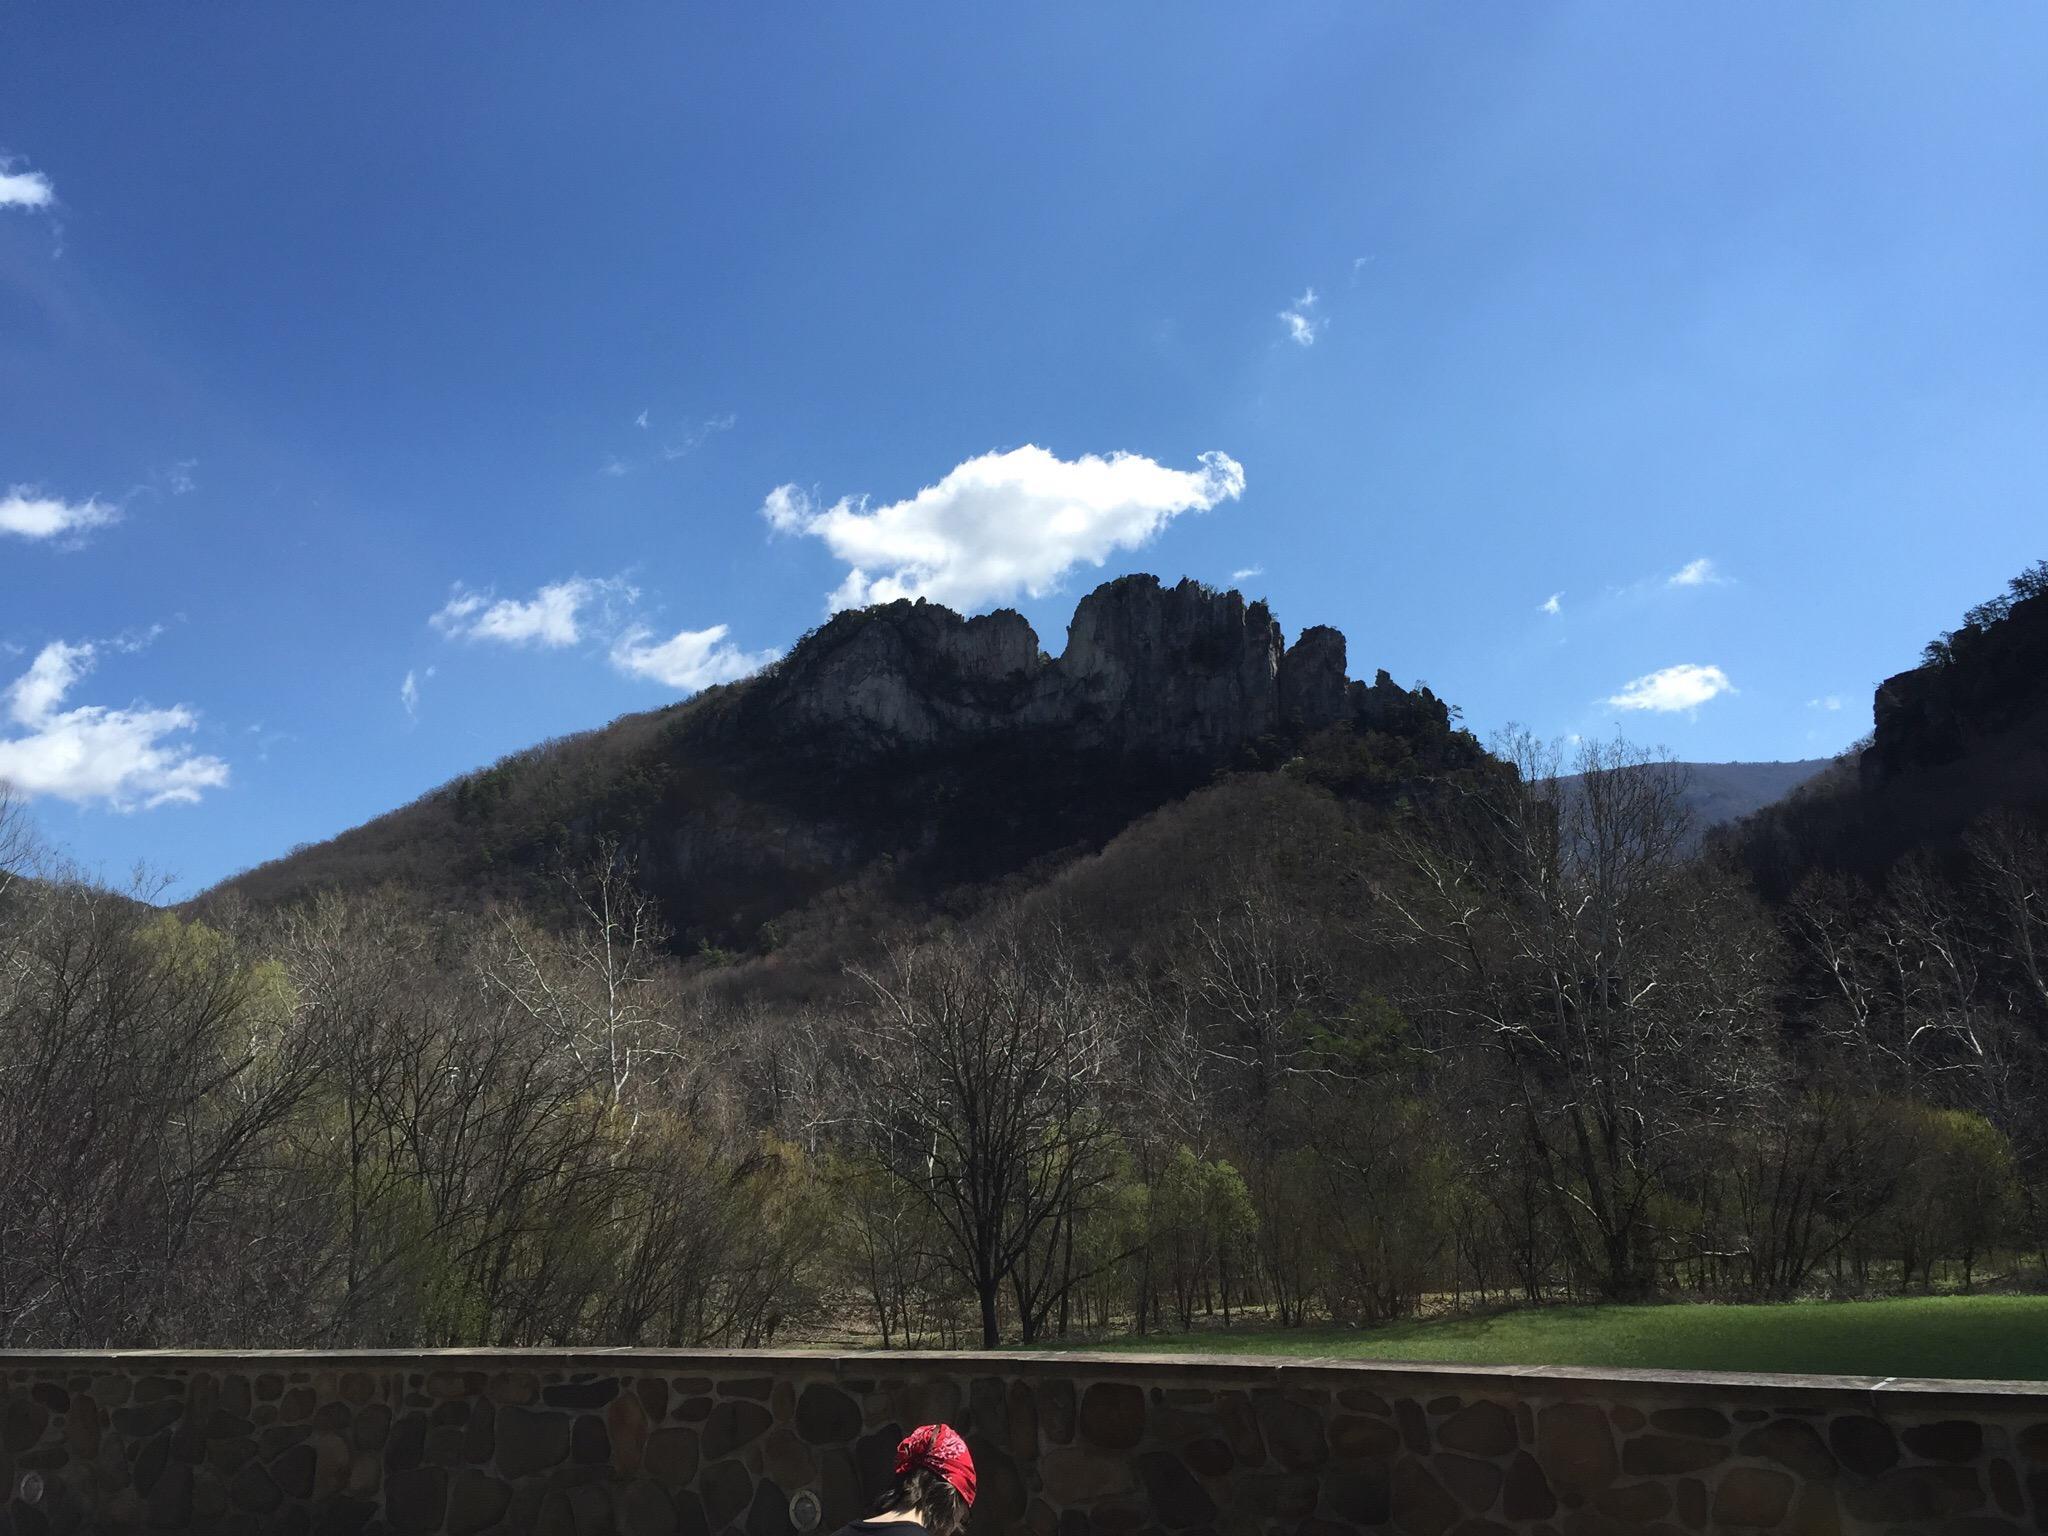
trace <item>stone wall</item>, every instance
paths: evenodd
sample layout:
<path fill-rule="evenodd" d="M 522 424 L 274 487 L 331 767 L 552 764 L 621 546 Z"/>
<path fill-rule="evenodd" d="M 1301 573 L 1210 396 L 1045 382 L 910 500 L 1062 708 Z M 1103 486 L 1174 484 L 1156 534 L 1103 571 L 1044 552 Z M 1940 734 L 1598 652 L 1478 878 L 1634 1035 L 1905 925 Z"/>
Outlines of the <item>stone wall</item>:
<path fill-rule="evenodd" d="M 943 1418 L 966 1432 L 981 1469 L 975 1531 L 1067 1536 L 1133 1532 L 1318 1534 L 1382 1529 L 1439 1536 L 1598 1536 L 1611 1532 L 2048 1532 L 2048 1395 L 2035 1385 L 1372 1365 L 1126 1356 L 512 1351 L 468 1353 L 160 1353 L 0 1355 L 0 1472 L 10 1497 L 0 1531 L 395 1532 L 687 1533 L 832 1531 L 887 1482 L 893 1446 L 907 1425 Z"/>

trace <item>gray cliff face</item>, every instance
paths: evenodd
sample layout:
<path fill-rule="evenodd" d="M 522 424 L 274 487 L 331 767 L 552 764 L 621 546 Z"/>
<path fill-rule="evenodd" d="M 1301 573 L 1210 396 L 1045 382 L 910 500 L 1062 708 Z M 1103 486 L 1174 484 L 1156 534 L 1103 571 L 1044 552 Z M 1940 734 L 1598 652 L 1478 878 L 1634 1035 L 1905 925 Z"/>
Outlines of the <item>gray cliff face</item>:
<path fill-rule="evenodd" d="M 1006 734 L 1054 731 L 1075 749 L 1209 763 L 1226 762 L 1242 745 L 1277 735 L 1301 735 L 1370 713 L 1385 713 L 1390 690 L 1405 705 L 1416 698 L 1383 679 L 1372 689 L 1346 680 L 1346 640 L 1334 628 L 1311 627 L 1290 650 L 1266 605 L 1185 580 L 1170 589 L 1149 575 L 1107 582 L 1079 602 L 1062 656 L 1048 660 L 1025 619 L 1008 609 L 969 620 L 931 602 L 898 602 L 836 617 L 804 642 L 759 686 L 748 711 L 749 725 L 874 752 L 927 749 Z"/>

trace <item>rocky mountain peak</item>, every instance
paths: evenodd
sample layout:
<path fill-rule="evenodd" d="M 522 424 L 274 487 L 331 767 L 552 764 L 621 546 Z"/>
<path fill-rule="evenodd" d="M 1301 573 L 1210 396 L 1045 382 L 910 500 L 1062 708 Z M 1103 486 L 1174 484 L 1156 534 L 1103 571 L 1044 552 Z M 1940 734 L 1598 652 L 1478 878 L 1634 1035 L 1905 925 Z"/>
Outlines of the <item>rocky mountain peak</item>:
<path fill-rule="evenodd" d="M 1397 688 L 1382 673 L 1371 688 L 1347 680 L 1345 637 L 1333 628 L 1312 626 L 1289 649 L 1267 605 L 1187 579 L 1169 587 L 1152 575 L 1132 575 L 1100 585 L 1078 603 L 1061 656 L 1048 659 L 1023 616 L 1006 609 L 968 619 L 934 603 L 902 601 L 836 616 L 750 689 L 743 726 L 830 740 L 865 755 L 929 749 L 1008 734 L 1056 733 L 1075 750 L 1212 765 L 1230 761 L 1245 745 L 1278 736 L 1298 737 L 1351 719 L 1385 725 L 1416 708 L 1443 721 L 1442 707 L 1430 696 Z"/>

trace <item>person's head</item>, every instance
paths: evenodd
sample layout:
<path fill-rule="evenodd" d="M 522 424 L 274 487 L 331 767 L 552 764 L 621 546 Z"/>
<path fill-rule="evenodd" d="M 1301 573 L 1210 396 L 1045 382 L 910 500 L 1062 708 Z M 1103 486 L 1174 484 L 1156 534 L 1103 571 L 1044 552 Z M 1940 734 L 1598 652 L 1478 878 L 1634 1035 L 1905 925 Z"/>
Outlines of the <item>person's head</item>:
<path fill-rule="evenodd" d="M 947 1424 L 929 1424 L 914 1430 L 898 1444 L 893 1485 L 877 1504 L 873 1513 L 903 1513 L 913 1515 L 932 1536 L 955 1536 L 964 1529 L 975 1495 L 976 1477 L 973 1460 L 962 1438 Z"/>

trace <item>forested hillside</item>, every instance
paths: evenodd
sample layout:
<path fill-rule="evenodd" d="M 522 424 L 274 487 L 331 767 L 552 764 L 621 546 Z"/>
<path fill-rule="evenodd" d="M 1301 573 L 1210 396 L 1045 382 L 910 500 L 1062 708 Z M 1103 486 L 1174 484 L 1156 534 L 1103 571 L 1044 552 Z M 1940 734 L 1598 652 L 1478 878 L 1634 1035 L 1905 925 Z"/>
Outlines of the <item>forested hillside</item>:
<path fill-rule="evenodd" d="M 401 810 L 229 880 L 196 903 L 202 910 L 233 897 L 272 907 L 316 893 L 399 885 L 441 908 L 475 911 L 495 900 L 545 908 L 558 899 L 547 872 L 603 843 L 624 849 L 682 950 L 774 948 L 788 931 L 854 899 L 922 912 L 951 892 L 971 893 L 1035 863 L 1097 849 L 1134 819 L 1234 769 L 1274 768 L 1328 730 L 1349 732 L 1358 789 L 1387 796 L 1434 774 L 1484 762 L 1487 754 L 1427 689 L 1348 680 L 1344 636 L 1312 626 L 1289 648 L 1266 606 L 1186 580 L 1172 588 L 1144 575 L 1108 583 L 1080 601 L 1063 655 L 1049 659 L 1023 618 L 1007 610 L 968 619 L 924 600 L 838 614 L 762 675 L 596 731 L 547 743 L 446 785 Z"/>
<path fill-rule="evenodd" d="M 1314 630 L 1284 649 L 1268 614 L 1227 595 L 1143 582 L 1107 587 L 1054 663 L 1013 623 L 905 604 L 836 618 L 770 676 L 536 757 L 491 790 L 465 779 L 357 843 L 261 872 L 183 915 L 143 909 L 11 846 L 0 928 L 0 1150 L 38 1175 L 0 1188 L 0 1343 L 750 1343 L 845 1332 L 897 1344 L 1028 1339 L 1234 1320 L 1374 1322 L 1450 1305 L 1578 1298 L 1773 1298 L 1962 1286 L 2038 1261 L 2048 1238 L 2048 836 L 2030 801 L 1979 806 L 1869 880 L 1822 867 L 1760 889 L 1738 838 L 1699 852 L 1685 775 L 1624 743 L 1588 744 L 1570 764 L 1528 738 L 1483 753 L 1429 694 L 1344 680 L 1340 636 Z M 2038 708 L 2022 688 L 1956 672 L 1940 699 L 1996 698 L 1997 718 L 1956 705 L 1965 758 Z M 450 869 L 490 872 L 474 892 L 405 879 L 405 827 L 437 829 Z M 2006 656 L 2041 600 L 2024 594 L 1938 667 Z M 655 795 L 615 791 L 652 767 L 658 740 L 683 764 Z M 712 877 L 753 857 L 770 873 L 738 899 Z M 730 926 L 677 930 L 689 914 L 724 911 Z M 615 796 L 563 817 L 591 781 Z"/>

